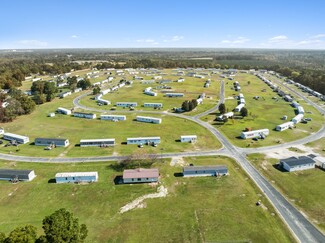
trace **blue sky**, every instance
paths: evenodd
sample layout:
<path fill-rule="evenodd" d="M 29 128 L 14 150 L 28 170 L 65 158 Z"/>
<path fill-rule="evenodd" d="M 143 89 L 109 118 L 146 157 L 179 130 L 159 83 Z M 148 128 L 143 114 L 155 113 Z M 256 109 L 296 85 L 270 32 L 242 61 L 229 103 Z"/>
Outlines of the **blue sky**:
<path fill-rule="evenodd" d="M 250 48 L 321 49 L 325 49 L 325 0 L 270 0 L 266 1 L 248 0 L 234 0 L 230 1 L 222 0 L 203 0 L 199 1 L 187 0 L 126 0 L 122 1 L 102 0 L 10 0 L 1 2 L 0 21 L 0 49 L 57 48 L 106 48 L 173 47 Z"/>

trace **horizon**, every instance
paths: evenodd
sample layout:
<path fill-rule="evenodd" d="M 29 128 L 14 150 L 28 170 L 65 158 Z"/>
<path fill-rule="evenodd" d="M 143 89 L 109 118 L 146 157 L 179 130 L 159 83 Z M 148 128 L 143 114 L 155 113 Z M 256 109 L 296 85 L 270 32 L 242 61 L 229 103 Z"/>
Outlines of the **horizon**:
<path fill-rule="evenodd" d="M 323 9 L 325 9 L 325 1 L 316 0 L 309 4 L 305 1 L 298 1 L 293 4 L 289 1 L 284 2 L 277 0 L 270 2 L 262 2 L 254 0 L 247 3 L 239 0 L 234 0 L 232 6 L 224 2 L 212 2 L 208 0 L 198 2 L 193 0 L 182 2 L 176 2 L 169 0 L 162 2 L 131 1 L 115 2 L 100 0 L 92 2 L 88 1 L 75 3 L 61 0 L 49 0 L 45 2 L 40 0 L 13 0 L 2 4 L 3 13 L 0 17 L 0 26 L 3 36 L 0 41 L 0 49 L 4 50 L 13 49 L 44 49 L 127 48 L 219 48 L 254 49 L 325 50 L 325 34 Z M 13 8 L 15 15 L 11 14 Z"/>

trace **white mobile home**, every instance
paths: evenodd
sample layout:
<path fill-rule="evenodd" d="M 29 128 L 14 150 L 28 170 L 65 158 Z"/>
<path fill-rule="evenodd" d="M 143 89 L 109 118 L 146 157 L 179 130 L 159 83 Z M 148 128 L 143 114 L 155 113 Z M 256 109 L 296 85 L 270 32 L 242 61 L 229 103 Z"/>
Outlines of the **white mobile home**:
<path fill-rule="evenodd" d="M 118 121 L 124 121 L 126 120 L 126 116 L 124 115 L 101 115 L 100 118 L 101 120 L 105 120 Z"/>
<path fill-rule="evenodd" d="M 244 132 L 241 133 L 241 138 L 246 139 L 258 137 L 261 137 L 269 135 L 269 129 L 259 129 L 261 130 L 257 130 Z"/>
<path fill-rule="evenodd" d="M 233 112 L 230 112 L 223 114 L 217 117 L 218 122 L 219 121 L 223 121 L 226 117 L 226 119 L 230 118 L 234 116 L 234 113 Z"/>
<path fill-rule="evenodd" d="M 3 139 L 5 140 L 12 141 L 16 141 L 16 142 L 21 144 L 25 144 L 29 142 L 29 137 L 15 134 L 11 133 L 3 133 Z"/>
<path fill-rule="evenodd" d="M 325 169 L 325 157 L 318 156 L 312 159 L 316 162 L 316 165 L 320 168 Z"/>
<path fill-rule="evenodd" d="M 305 112 L 304 113 L 304 108 L 302 106 L 298 106 L 297 108 L 298 114 L 304 114 Z"/>
<path fill-rule="evenodd" d="M 84 118 L 89 119 L 94 119 L 96 118 L 96 114 L 91 113 L 75 112 L 74 113 L 74 117 Z"/>
<path fill-rule="evenodd" d="M 163 104 L 161 103 L 144 103 L 144 105 L 142 106 L 147 107 L 153 107 L 162 108 L 163 106 Z"/>
<path fill-rule="evenodd" d="M 71 110 L 60 107 L 57 109 L 57 112 L 63 114 L 67 115 L 71 115 Z"/>
<path fill-rule="evenodd" d="M 245 105 L 246 104 L 239 104 L 234 110 L 234 112 L 240 112 L 241 110 Z"/>
<path fill-rule="evenodd" d="M 180 137 L 180 141 L 183 142 L 195 143 L 197 140 L 197 135 L 184 135 Z"/>
<path fill-rule="evenodd" d="M 300 123 L 304 116 L 303 114 L 298 114 L 298 115 L 294 117 L 291 121 L 295 124 Z"/>
<path fill-rule="evenodd" d="M 291 121 L 289 122 L 287 122 L 276 126 L 276 131 L 283 131 L 289 128 L 294 127 L 294 123 Z"/>
<path fill-rule="evenodd" d="M 137 102 L 116 102 L 116 106 L 121 107 L 136 107 L 137 106 Z"/>
<path fill-rule="evenodd" d="M 138 137 L 136 138 L 127 138 L 127 144 L 135 144 L 139 145 L 148 144 L 159 144 L 161 142 L 160 137 Z"/>
<path fill-rule="evenodd" d="M 161 118 L 148 117 L 142 116 L 137 116 L 136 119 L 136 121 L 149 123 L 160 124 L 161 124 L 162 120 Z"/>
<path fill-rule="evenodd" d="M 36 138 L 34 142 L 35 145 L 38 146 L 48 146 L 53 145 L 57 147 L 67 147 L 69 144 L 69 140 L 67 139 L 49 138 Z"/>
<path fill-rule="evenodd" d="M 59 94 L 59 97 L 62 98 L 66 97 L 72 94 L 71 91 L 65 91 L 67 92 L 63 92 Z"/>
<path fill-rule="evenodd" d="M 0 169 L 0 180 L 13 181 L 32 181 L 36 176 L 34 170 L 22 170 L 4 169 Z"/>
<path fill-rule="evenodd" d="M 56 183 L 72 183 L 93 182 L 97 182 L 98 180 L 98 172 L 67 172 L 65 173 L 58 173 L 55 175 Z"/>
<path fill-rule="evenodd" d="M 168 97 L 184 97 L 184 94 L 182 93 L 165 93 L 165 96 Z"/>
<path fill-rule="evenodd" d="M 80 140 L 80 147 L 89 147 L 91 146 L 100 147 L 115 146 L 115 139 L 113 138 L 108 138 L 104 139 L 84 139 Z"/>

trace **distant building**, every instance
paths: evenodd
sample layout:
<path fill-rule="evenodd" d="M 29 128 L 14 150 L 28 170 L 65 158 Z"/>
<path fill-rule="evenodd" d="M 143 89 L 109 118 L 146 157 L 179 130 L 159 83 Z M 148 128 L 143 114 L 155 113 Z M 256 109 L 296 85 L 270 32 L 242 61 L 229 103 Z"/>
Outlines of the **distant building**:
<path fill-rule="evenodd" d="M 58 173 L 55 175 L 56 183 L 79 183 L 86 182 L 88 183 L 93 182 L 97 182 L 98 180 L 98 173 L 96 172 L 68 172 L 64 173 Z"/>
<path fill-rule="evenodd" d="M 0 169 L 0 180 L 13 181 L 29 181 L 33 180 L 36 176 L 34 170 L 22 170 L 4 169 Z"/>
<path fill-rule="evenodd" d="M 283 168 L 284 169 L 290 172 L 294 171 L 310 169 L 315 168 L 315 161 L 312 159 L 306 156 L 301 156 L 297 158 L 296 157 L 292 157 L 285 159 L 280 160 L 280 164 Z"/>
<path fill-rule="evenodd" d="M 219 165 L 215 166 L 189 166 L 183 167 L 183 176 L 186 177 L 205 176 L 212 176 L 227 175 L 228 173 L 228 169 L 226 166 L 222 165 Z"/>
<path fill-rule="evenodd" d="M 149 169 L 137 168 L 139 169 L 132 169 L 124 170 L 123 175 L 123 183 L 144 183 L 157 182 L 159 177 L 159 170 L 155 168 Z"/>

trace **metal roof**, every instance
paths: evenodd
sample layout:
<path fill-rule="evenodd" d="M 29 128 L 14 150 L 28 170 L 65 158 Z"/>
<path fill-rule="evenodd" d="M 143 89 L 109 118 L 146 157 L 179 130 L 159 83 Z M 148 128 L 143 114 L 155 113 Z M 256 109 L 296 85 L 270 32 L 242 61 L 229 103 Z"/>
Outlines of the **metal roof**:
<path fill-rule="evenodd" d="M 61 172 L 63 173 L 58 173 L 54 176 L 57 177 L 73 177 L 88 176 L 93 176 L 98 177 L 98 172 Z"/>
<path fill-rule="evenodd" d="M 298 166 L 301 165 L 311 164 L 315 164 L 315 161 L 312 159 L 306 156 L 301 156 L 297 158 L 296 157 L 292 157 L 285 159 L 280 160 L 280 162 L 285 163 L 289 166 L 292 167 Z"/>
<path fill-rule="evenodd" d="M 35 138 L 35 143 L 37 140 L 42 141 L 55 141 L 60 142 L 58 141 L 63 142 L 64 142 L 68 140 L 69 139 L 61 138 L 63 139 L 59 138 Z"/>
<path fill-rule="evenodd" d="M 105 138 L 103 139 L 82 139 L 81 138 L 80 143 L 85 142 L 110 142 L 114 141 L 115 143 L 115 138 L 109 138 L 105 139 Z"/>
<path fill-rule="evenodd" d="M 132 169 L 124 170 L 123 175 L 123 179 L 141 178 L 155 178 L 159 177 L 159 171 L 157 168 L 147 169 L 141 168 L 137 168 L 139 169 Z"/>
<path fill-rule="evenodd" d="M 213 165 L 211 166 L 187 166 L 183 167 L 183 171 L 199 171 L 216 170 L 228 170 L 227 166 L 223 165 L 219 165 L 213 166 Z"/>

